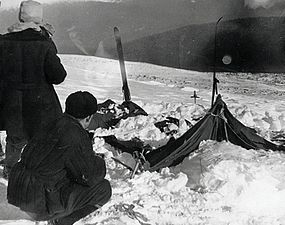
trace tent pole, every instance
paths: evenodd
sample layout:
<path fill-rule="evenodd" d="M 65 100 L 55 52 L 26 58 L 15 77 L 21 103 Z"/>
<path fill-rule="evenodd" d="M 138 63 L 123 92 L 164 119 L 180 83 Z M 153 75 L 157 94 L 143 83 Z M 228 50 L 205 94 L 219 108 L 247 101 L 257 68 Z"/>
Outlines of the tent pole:
<path fill-rule="evenodd" d="M 216 51 L 217 33 L 218 23 L 222 20 L 223 16 L 219 18 L 215 25 L 214 43 L 214 62 L 213 75 L 213 79 L 212 94 L 211 107 L 213 106 L 215 95 L 216 90 L 217 92 L 217 82 L 218 82 L 216 78 Z"/>

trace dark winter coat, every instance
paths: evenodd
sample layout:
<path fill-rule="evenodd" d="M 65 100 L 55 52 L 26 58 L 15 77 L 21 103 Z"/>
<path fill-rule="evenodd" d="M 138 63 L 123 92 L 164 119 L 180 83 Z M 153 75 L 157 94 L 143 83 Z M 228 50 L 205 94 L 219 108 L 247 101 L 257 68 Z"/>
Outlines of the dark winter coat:
<path fill-rule="evenodd" d="M 2 120 L 0 129 L 4 129 L 13 132 L 13 130 L 23 128 L 27 133 L 29 139 L 35 132 L 60 115 L 62 111 L 59 100 L 54 89 L 53 84 L 58 84 L 64 81 L 66 76 L 66 72 L 59 59 L 56 48 L 51 39 L 32 29 L 28 29 L 18 32 L 5 34 L 0 37 L 0 113 Z M 11 124 L 11 120 L 16 122 Z"/>
<path fill-rule="evenodd" d="M 87 132 L 82 127 L 76 119 L 64 113 L 63 116 L 50 124 L 38 134 L 36 134 L 24 149 L 20 161 L 13 168 L 9 177 L 7 197 L 9 203 L 21 208 L 22 210 L 44 216 L 56 213 L 60 213 L 65 210 L 65 205 L 74 184 L 79 184 L 85 186 L 92 186 L 100 182 L 104 179 L 106 172 L 105 161 L 94 153 L 91 140 Z"/>

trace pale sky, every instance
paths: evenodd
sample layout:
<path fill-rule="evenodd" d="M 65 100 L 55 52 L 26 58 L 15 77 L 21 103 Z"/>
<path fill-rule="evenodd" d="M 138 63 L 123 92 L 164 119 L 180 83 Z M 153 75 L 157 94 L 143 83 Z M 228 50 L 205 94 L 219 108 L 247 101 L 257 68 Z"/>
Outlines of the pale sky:
<path fill-rule="evenodd" d="M 245 5 L 251 8 L 255 8 L 253 9 L 260 7 L 268 8 L 279 2 L 285 2 L 285 0 L 245 0 Z M 94 1 L 109 2 L 113 2 L 132 1 L 130 0 L 36 0 L 39 2 L 48 4 L 51 3 L 67 1 L 68 2 L 75 1 L 73 2 L 86 1 Z M 14 8 L 18 8 L 22 0 L 0 0 L 1 4 L 2 2 L 1 8 L 3 9 Z M 198 1 L 200 0 L 188 0 L 194 2 Z M 140 0 L 143 1 L 145 0 Z"/>
<path fill-rule="evenodd" d="M 0 0 L 2 4 L 1 3 L 1 8 L 3 9 L 14 8 L 18 8 L 22 0 Z M 69 2 L 74 1 L 72 2 L 85 1 L 97 1 L 106 2 L 110 2 L 121 1 L 119 0 L 35 0 L 41 3 L 45 3 L 48 4 L 58 2 L 62 2 L 64 1 Z"/>

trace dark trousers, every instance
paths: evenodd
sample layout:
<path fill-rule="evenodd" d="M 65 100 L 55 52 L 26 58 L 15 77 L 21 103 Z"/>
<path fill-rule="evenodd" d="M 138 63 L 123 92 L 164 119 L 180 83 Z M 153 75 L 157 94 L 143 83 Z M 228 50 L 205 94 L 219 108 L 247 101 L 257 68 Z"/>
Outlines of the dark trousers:
<path fill-rule="evenodd" d="M 1 158 L 4 154 L 2 147 L 1 141 L 0 143 L 0 156 Z"/>
<path fill-rule="evenodd" d="M 21 98 L 17 97 L 17 95 L 10 95 L 11 99 L 11 103 L 9 103 L 9 106 L 5 107 L 6 110 L 4 114 L 5 114 L 5 120 L 4 125 L 6 132 L 7 136 L 6 137 L 5 160 L 5 170 L 9 173 L 12 168 L 17 162 L 20 159 L 21 153 L 23 149 L 27 143 L 29 139 L 25 127 L 24 129 L 22 114 L 18 112 L 21 112 L 21 107 L 20 107 L 22 103 Z M 12 105 L 12 101 L 14 101 L 13 103 Z"/>
<path fill-rule="evenodd" d="M 6 139 L 5 158 L 5 169 L 9 173 L 14 164 L 19 160 L 22 150 L 27 143 L 28 139 L 27 133 L 23 123 L 22 106 L 22 90 L 15 90 L 11 91 L 7 90 L 3 94 L 5 94 L 5 99 L 4 96 L 3 98 L 1 114 L 3 122 L 2 121 L 3 128 L 6 132 L 7 135 Z"/>
<path fill-rule="evenodd" d="M 38 215 L 34 215 L 27 213 L 31 216 L 36 220 L 53 220 L 57 222 L 54 224 L 67 225 L 71 225 L 82 218 L 83 218 L 97 209 L 101 207 L 108 202 L 112 194 L 111 187 L 109 181 L 105 179 L 91 187 L 75 184 L 66 192 L 62 194 L 62 198 L 57 200 L 63 201 L 64 206 L 64 210 L 59 210 L 57 213 L 58 207 L 58 203 L 52 202 L 47 203 L 48 210 L 50 211 L 50 215 L 43 215 L 45 216 Z"/>
<path fill-rule="evenodd" d="M 20 159 L 21 153 L 23 149 L 27 143 L 27 139 L 23 136 L 19 135 L 20 136 L 14 136 L 7 134 L 6 142 L 5 155 L 5 170 L 9 173 L 12 168 L 18 161 Z"/>

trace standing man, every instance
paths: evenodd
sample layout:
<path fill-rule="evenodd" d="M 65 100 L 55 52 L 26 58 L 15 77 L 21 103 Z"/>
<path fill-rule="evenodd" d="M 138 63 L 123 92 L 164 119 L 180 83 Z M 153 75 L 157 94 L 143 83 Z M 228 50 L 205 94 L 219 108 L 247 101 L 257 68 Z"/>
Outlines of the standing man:
<path fill-rule="evenodd" d="M 18 161 L 21 151 L 34 134 L 44 127 L 48 123 L 62 114 L 62 111 L 58 97 L 54 89 L 53 84 L 59 84 L 65 80 L 66 72 L 57 55 L 57 51 L 55 45 L 49 36 L 54 32 L 51 26 L 43 23 L 43 9 L 41 4 L 30 0 L 21 2 L 19 13 L 19 22 L 8 28 L 9 33 L 1 36 L 0 43 L 0 110 L 2 129 L 7 131 L 5 159 L 5 170 L 8 174 L 14 164 Z"/>
<path fill-rule="evenodd" d="M 93 115 L 97 110 L 97 101 L 95 97 L 88 92 L 84 92 L 78 91 L 68 96 L 66 100 L 66 109 L 64 114 L 35 135 L 23 150 L 20 161 L 15 164 L 11 171 L 8 183 L 7 197 L 9 203 L 18 207 L 32 216 L 34 220 L 49 220 L 49 224 L 57 225 L 71 225 L 80 219 L 86 216 L 105 204 L 111 198 L 111 187 L 109 181 L 104 179 L 106 172 L 105 160 L 93 152 L 92 142 L 86 130 L 91 120 Z"/>

